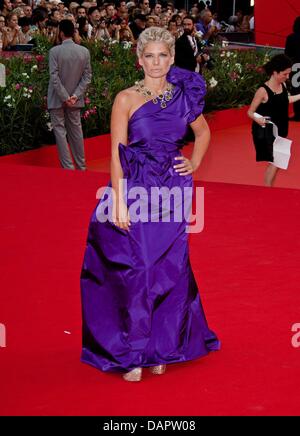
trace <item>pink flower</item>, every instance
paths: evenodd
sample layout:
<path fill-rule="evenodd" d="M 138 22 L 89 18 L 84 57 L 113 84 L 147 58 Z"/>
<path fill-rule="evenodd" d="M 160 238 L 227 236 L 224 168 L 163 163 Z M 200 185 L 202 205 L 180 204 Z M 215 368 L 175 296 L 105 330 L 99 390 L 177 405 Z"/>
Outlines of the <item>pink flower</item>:
<path fill-rule="evenodd" d="M 17 90 L 21 89 L 22 85 L 21 87 L 21 83 L 20 85 L 19 83 L 15 85 L 15 89 Z"/>
<path fill-rule="evenodd" d="M 239 78 L 240 78 L 239 74 L 233 71 L 233 73 L 232 71 L 229 75 L 232 80 L 235 81 Z"/>
<path fill-rule="evenodd" d="M 33 56 L 29 54 L 25 54 L 23 57 L 24 64 L 25 63 L 29 63 L 33 60 Z"/>
<path fill-rule="evenodd" d="M 82 117 L 86 120 L 89 116 L 90 114 L 89 110 L 88 110 L 84 112 Z"/>
<path fill-rule="evenodd" d="M 256 72 L 262 74 L 264 71 L 263 67 L 259 66 L 261 67 L 257 67 L 255 70 Z"/>
<path fill-rule="evenodd" d="M 135 66 L 136 70 L 140 71 L 142 68 L 142 67 L 139 63 L 137 60 Z"/>
<path fill-rule="evenodd" d="M 107 56 L 109 56 L 113 53 L 108 49 L 104 48 L 103 51 L 103 53 Z"/>
<path fill-rule="evenodd" d="M 43 55 L 36 55 L 35 58 L 37 62 L 43 62 L 45 58 Z"/>
<path fill-rule="evenodd" d="M 87 96 L 85 99 L 85 104 L 90 104 L 91 102 L 91 101 Z"/>

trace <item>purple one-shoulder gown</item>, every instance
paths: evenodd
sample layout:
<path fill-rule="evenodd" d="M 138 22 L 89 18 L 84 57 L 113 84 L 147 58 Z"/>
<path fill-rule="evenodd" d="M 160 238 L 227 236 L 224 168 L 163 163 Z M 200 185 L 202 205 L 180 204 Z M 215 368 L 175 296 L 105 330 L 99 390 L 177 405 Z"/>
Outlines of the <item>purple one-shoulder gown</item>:
<path fill-rule="evenodd" d="M 201 303 L 199 293 L 190 264 L 185 219 L 181 222 L 141 221 L 133 222 L 128 232 L 119 228 L 109 221 L 101 222 L 101 206 L 104 194 L 91 217 L 81 279 L 83 330 L 83 344 L 81 360 L 103 371 L 129 371 L 134 368 L 182 362 L 204 356 L 210 351 L 219 349 L 220 344 L 215 334 L 208 327 Z M 166 79 L 174 85 L 173 96 L 165 109 L 149 100 L 130 117 L 128 129 L 128 146 L 119 145 L 119 153 L 128 191 L 133 187 L 142 186 L 149 192 L 151 187 L 192 187 L 192 176 L 181 176 L 175 172 L 173 165 L 180 162 L 173 159 L 180 155 L 188 125 L 201 114 L 204 106 L 205 82 L 199 74 L 172 67 Z M 171 204 L 171 217 L 176 206 Z"/>

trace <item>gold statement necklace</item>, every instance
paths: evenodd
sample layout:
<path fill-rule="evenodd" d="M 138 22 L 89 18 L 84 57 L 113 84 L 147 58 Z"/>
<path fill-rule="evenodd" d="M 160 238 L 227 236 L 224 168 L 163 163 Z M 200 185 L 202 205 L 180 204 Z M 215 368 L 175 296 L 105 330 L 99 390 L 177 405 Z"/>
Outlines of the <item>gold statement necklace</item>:
<path fill-rule="evenodd" d="M 171 100 L 173 97 L 173 93 L 174 87 L 171 83 L 167 83 L 167 87 L 165 91 L 162 92 L 157 95 L 150 90 L 150 89 L 145 86 L 144 81 L 145 80 L 143 80 L 135 82 L 135 90 L 143 95 L 146 101 L 148 101 L 152 100 L 153 103 L 156 104 L 160 103 L 161 108 L 166 108 L 167 106 L 167 102 Z"/>

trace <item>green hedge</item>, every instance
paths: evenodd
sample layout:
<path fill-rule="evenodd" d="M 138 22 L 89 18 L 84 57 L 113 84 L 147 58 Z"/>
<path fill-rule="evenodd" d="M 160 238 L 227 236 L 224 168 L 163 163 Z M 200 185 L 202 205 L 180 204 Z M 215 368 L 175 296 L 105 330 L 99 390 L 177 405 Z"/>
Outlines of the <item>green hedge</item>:
<path fill-rule="evenodd" d="M 46 108 L 46 100 L 48 81 L 48 60 L 49 44 L 44 38 L 39 38 L 35 53 L 0 59 L 6 68 L 6 88 L 0 88 L 0 100 L 1 104 L 0 117 L 1 132 L 0 137 L 0 155 L 18 152 L 37 147 L 44 143 L 54 143 L 49 114 Z M 85 138 L 96 135 L 109 132 L 111 107 L 115 96 L 120 90 L 130 86 L 142 77 L 142 71 L 138 68 L 135 52 L 131 47 L 125 48 L 119 44 L 105 45 L 93 42 L 84 43 L 90 49 L 93 74 L 92 81 L 86 96 L 86 106 L 82 112 L 82 119 Z M 265 78 L 262 73 L 261 66 L 267 61 L 269 56 L 267 52 L 257 52 L 253 50 L 243 51 L 225 51 L 217 47 L 212 53 L 215 66 L 213 70 L 206 70 L 204 74 L 208 88 L 205 111 L 209 112 L 249 104 L 255 91 Z"/>

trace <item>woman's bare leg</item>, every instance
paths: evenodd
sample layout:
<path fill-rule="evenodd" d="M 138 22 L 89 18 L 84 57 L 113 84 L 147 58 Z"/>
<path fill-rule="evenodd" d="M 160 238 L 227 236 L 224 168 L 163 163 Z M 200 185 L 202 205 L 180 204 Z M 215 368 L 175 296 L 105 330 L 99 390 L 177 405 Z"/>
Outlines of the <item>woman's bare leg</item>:
<path fill-rule="evenodd" d="M 269 164 L 266 169 L 264 178 L 265 186 L 272 187 L 276 177 L 278 170 L 279 169 L 272 164 Z"/>

